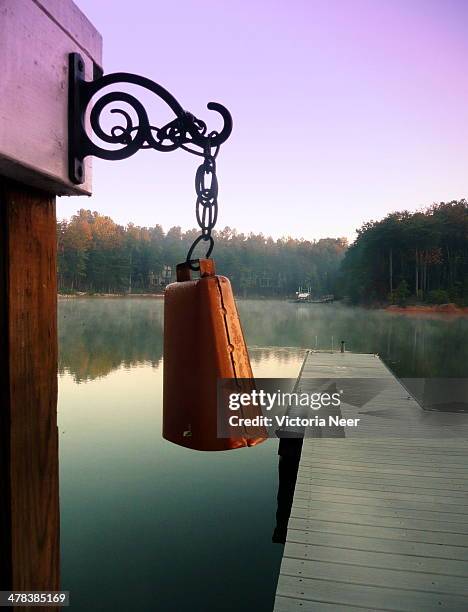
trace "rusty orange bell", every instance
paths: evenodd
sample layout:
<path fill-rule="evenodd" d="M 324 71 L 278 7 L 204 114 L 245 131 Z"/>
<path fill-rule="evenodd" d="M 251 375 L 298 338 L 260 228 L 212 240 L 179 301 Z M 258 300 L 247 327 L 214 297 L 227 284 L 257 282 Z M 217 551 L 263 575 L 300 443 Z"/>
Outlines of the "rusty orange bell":
<path fill-rule="evenodd" d="M 227 404 L 221 403 L 223 414 L 218 413 L 218 380 L 223 379 L 242 379 L 242 390 L 246 391 L 246 385 L 253 389 L 254 383 L 250 361 L 230 283 L 226 277 L 216 275 L 213 259 L 199 259 L 200 278 L 192 280 L 190 266 L 185 263 L 177 266 L 177 282 L 168 285 L 165 292 L 164 317 L 164 389 L 163 412 L 163 437 L 176 444 L 193 449 L 207 451 L 227 450 L 258 444 L 266 439 L 267 433 L 263 427 L 225 428 L 229 417 Z M 258 407 L 250 406 L 243 409 L 244 417 L 262 416 Z M 225 437 L 218 437 L 218 418 L 222 418 Z"/>

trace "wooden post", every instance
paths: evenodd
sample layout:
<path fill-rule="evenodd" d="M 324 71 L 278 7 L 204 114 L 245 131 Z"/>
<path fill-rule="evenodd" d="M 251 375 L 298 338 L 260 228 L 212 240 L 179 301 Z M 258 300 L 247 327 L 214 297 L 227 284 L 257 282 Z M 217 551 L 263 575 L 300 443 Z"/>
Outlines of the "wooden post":
<path fill-rule="evenodd" d="M 59 516 L 57 394 L 56 233 L 55 197 L 0 178 L 0 392 L 0 517 L 0 590 L 59 590 Z"/>

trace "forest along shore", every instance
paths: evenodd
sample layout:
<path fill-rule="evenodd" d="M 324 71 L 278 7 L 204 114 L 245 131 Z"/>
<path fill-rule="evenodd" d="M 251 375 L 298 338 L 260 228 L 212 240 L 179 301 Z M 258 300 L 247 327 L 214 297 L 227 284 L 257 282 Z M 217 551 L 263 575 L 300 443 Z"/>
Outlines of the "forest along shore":
<path fill-rule="evenodd" d="M 442 305 L 442 312 L 453 311 L 452 303 L 461 308 L 468 306 L 468 201 L 462 200 L 436 204 L 414 213 L 407 211 L 393 212 L 380 221 L 368 221 L 358 229 L 355 241 L 349 246 L 346 238 L 323 238 L 316 240 L 286 237 L 276 239 L 260 234 L 244 234 L 228 227 L 212 232 L 216 245 L 215 259 L 217 272 L 229 278 L 236 296 L 271 299 L 292 297 L 301 288 L 317 299 L 330 294 L 349 303 L 375 308 L 390 304 L 400 307 L 416 305 Z M 59 221 L 57 225 L 58 247 L 58 291 L 66 295 L 160 295 L 167 284 L 175 281 L 177 264 L 185 260 L 187 251 L 198 233 L 195 229 L 184 231 L 175 226 L 164 233 L 162 226 L 139 227 L 129 223 L 125 227 L 98 213 L 82 209 L 69 220 Z"/>

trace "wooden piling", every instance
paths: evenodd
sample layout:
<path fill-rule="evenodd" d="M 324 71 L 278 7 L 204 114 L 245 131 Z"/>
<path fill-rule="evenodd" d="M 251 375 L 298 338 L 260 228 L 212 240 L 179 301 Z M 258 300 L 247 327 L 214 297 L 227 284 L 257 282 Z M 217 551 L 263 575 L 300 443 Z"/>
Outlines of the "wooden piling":
<path fill-rule="evenodd" d="M 59 510 L 57 400 L 56 229 L 55 197 L 0 178 L 0 590 L 59 590 Z"/>

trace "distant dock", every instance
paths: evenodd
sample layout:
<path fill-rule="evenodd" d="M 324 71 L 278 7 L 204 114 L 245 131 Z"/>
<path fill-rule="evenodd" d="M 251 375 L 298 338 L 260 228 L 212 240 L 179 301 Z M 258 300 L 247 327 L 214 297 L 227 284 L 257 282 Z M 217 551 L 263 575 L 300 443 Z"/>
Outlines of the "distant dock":
<path fill-rule="evenodd" d="M 386 387 L 363 405 L 341 404 L 341 415 L 346 418 L 360 418 L 360 427 L 344 427 L 340 439 L 321 437 L 327 434 L 306 429 L 273 612 L 343 611 L 382 610 L 417 612 L 436 610 L 468 611 L 468 415 L 424 411 L 377 356 L 367 354 L 308 352 L 296 386 L 302 392 L 312 391 L 313 379 L 367 378 L 383 380 Z"/>

